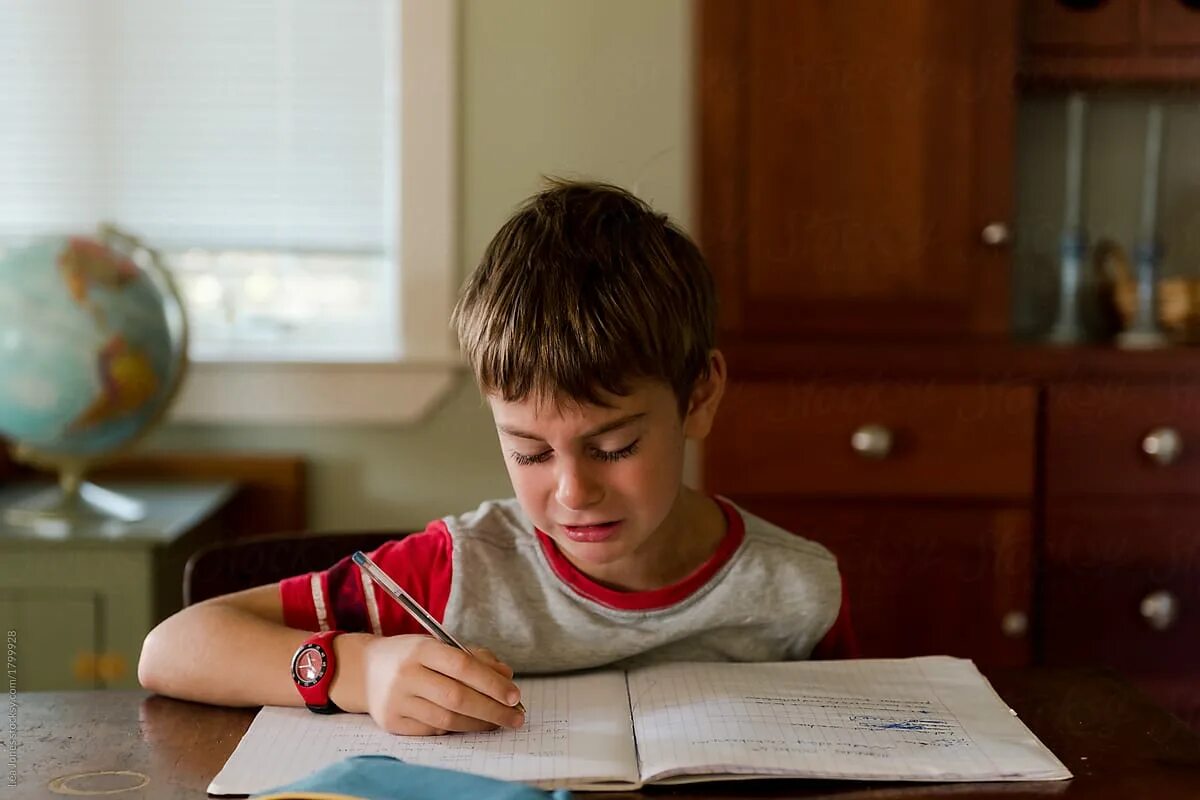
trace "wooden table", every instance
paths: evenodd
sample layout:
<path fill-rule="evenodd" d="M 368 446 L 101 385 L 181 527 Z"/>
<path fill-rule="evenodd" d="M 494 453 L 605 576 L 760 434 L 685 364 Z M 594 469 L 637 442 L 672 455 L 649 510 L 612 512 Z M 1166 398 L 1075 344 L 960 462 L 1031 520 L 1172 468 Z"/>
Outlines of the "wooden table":
<path fill-rule="evenodd" d="M 1046 783 L 934 784 L 880 784 L 822 781 L 769 781 L 698 785 L 650 790 L 647 794 L 680 797 L 837 797 L 843 800 L 913 800 L 926 797 L 1017 798 L 1156 798 L 1200 798 L 1200 737 L 1112 674 L 1099 671 L 1029 669 L 989 673 L 994 686 L 1025 722 L 1076 776 L 1072 781 Z M 0 778 L 0 797 L 13 800 L 99 794 L 117 800 L 164 800 L 168 798 L 203 798 L 208 781 L 217 773 L 252 719 L 254 711 L 208 707 L 130 691 L 114 692 L 34 693 L 18 696 L 17 737 L 17 786 L 9 785 L 9 716 L 6 709 L 0 735 L 0 761 L 6 766 Z"/>

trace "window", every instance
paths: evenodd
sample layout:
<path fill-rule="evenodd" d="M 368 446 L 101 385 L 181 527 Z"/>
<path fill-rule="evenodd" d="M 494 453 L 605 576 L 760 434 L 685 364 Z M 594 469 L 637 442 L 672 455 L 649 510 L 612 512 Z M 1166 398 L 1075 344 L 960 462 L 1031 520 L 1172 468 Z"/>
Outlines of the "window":
<path fill-rule="evenodd" d="M 127 229 L 167 254 L 190 311 L 193 368 L 175 412 L 183 417 L 213 419 L 403 419 L 419 411 L 404 400 L 435 397 L 458 361 L 447 326 L 456 276 L 453 184 L 455 149 L 455 4 L 432 0 L 0 0 L 0 237 L 86 230 L 107 219 Z"/>

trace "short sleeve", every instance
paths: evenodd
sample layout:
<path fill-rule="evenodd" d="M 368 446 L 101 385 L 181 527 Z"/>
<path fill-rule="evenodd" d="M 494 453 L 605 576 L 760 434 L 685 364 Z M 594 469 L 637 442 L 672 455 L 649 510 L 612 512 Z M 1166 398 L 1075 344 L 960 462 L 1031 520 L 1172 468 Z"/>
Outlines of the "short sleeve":
<path fill-rule="evenodd" d="M 392 635 L 426 632 L 394 600 L 379 589 L 348 556 L 326 570 L 287 578 L 279 584 L 285 625 L 304 630 L 334 630 Z M 423 531 L 386 543 L 369 554 L 373 561 L 440 622 L 444 619 L 452 575 L 452 550 L 450 533 L 441 520 L 432 523 Z"/>
<path fill-rule="evenodd" d="M 839 612 L 833 624 L 812 650 L 810 658 L 824 660 L 859 658 L 860 654 L 857 638 L 852 624 L 845 579 L 843 575 Z"/>

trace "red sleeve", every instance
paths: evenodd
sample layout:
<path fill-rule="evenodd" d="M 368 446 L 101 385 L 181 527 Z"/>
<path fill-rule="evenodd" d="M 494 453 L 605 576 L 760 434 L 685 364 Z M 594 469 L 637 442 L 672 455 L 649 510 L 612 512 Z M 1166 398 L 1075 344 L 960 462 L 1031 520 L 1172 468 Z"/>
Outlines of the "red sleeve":
<path fill-rule="evenodd" d="M 859 658 L 860 654 L 858 642 L 852 625 L 845 580 L 843 576 L 841 596 L 841 603 L 838 615 L 831 627 L 813 649 L 810 658 L 825 660 Z"/>
<path fill-rule="evenodd" d="M 308 630 L 335 630 L 393 635 L 426 632 L 397 603 L 375 586 L 347 556 L 325 571 L 309 573 L 286 579 L 280 583 L 284 622 L 290 627 Z M 443 621 L 452 578 L 452 547 L 450 534 L 442 521 L 434 521 L 422 532 L 386 543 L 369 554 L 372 560 L 431 614 L 439 622 Z"/>

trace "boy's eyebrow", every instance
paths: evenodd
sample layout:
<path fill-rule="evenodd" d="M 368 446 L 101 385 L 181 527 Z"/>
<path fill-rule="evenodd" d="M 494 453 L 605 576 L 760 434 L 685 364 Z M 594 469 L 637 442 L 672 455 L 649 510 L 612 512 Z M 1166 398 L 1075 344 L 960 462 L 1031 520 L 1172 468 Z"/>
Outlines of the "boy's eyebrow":
<path fill-rule="evenodd" d="M 591 438 L 620 428 L 646 416 L 646 412 L 639 412 L 606 423 L 584 434 L 581 438 Z M 500 431 L 511 436 L 537 441 L 545 441 L 540 436 L 502 425 L 497 425 Z"/>

